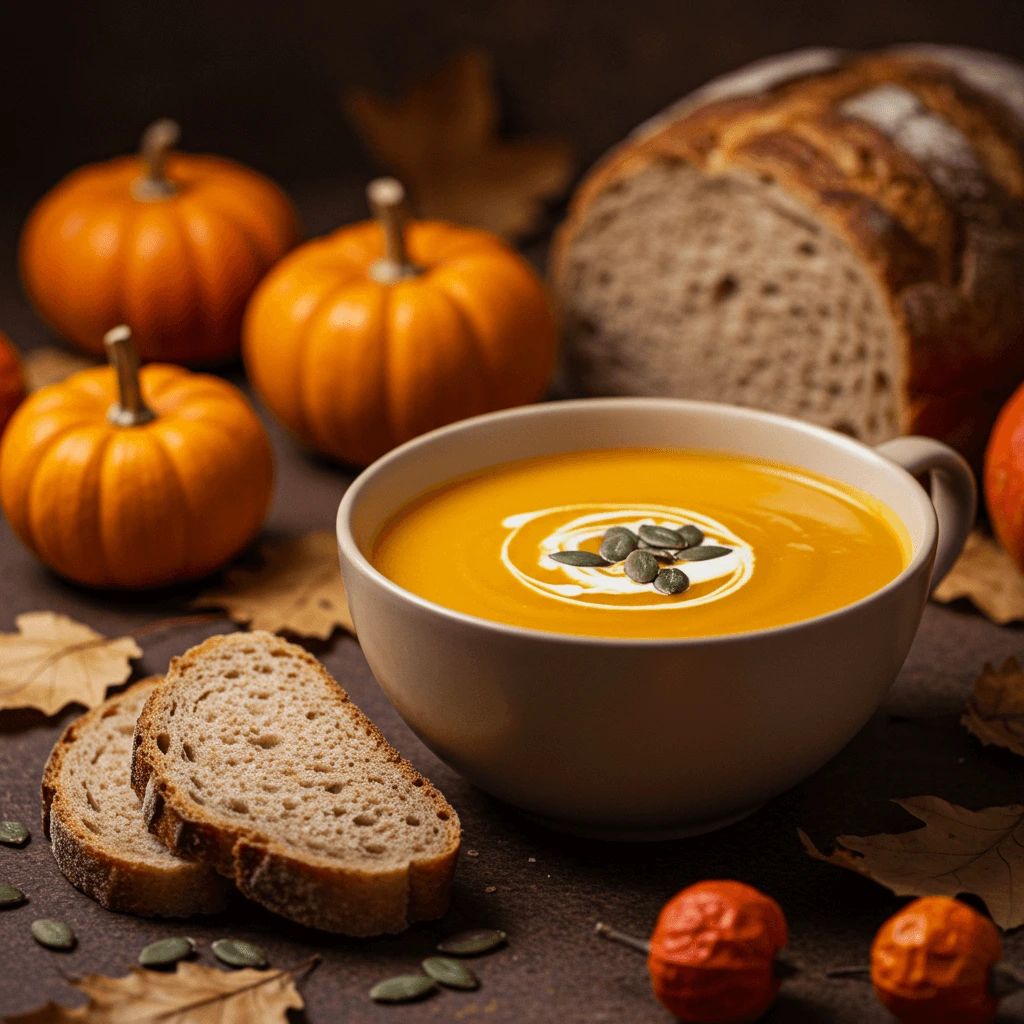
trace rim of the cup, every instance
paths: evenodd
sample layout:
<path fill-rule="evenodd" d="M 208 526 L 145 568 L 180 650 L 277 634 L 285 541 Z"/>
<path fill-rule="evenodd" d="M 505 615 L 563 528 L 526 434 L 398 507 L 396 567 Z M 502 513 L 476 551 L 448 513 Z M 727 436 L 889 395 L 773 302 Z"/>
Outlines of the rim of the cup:
<path fill-rule="evenodd" d="M 730 404 L 688 399 L 641 397 L 609 397 L 560 400 L 510 408 L 467 418 L 417 436 L 386 453 L 362 471 L 344 493 L 336 517 L 337 542 L 351 564 L 380 587 L 426 611 L 465 626 L 512 637 L 541 641 L 619 647 L 698 646 L 749 642 L 834 621 L 854 613 L 901 587 L 935 556 L 938 529 L 934 507 L 926 492 L 903 467 L 879 454 L 875 449 L 843 433 L 780 414 Z M 351 531 L 352 511 L 369 481 L 414 450 L 431 446 L 453 434 L 468 432 L 494 422 L 543 415 L 556 415 L 582 408 L 597 410 L 629 407 L 701 410 L 757 420 L 802 434 L 872 462 L 908 488 L 925 522 L 925 535 L 907 565 L 890 582 L 854 602 L 823 613 L 776 626 L 704 636 L 676 637 L 607 637 L 535 629 L 492 620 L 451 609 L 403 588 L 376 569 L 360 549 Z M 493 465 L 516 460 L 516 455 L 498 459 Z M 893 508 L 893 513 L 906 525 L 904 518 Z"/>

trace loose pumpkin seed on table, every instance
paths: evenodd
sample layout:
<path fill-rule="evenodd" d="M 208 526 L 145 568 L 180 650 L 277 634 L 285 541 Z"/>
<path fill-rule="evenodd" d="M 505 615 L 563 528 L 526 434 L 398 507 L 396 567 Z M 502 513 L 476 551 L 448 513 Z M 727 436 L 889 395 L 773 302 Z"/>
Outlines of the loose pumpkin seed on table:
<path fill-rule="evenodd" d="M 431 957 L 424 960 L 421 965 L 425 973 L 436 982 L 446 987 L 464 990 L 472 990 L 479 987 L 479 982 L 475 975 L 460 961 L 445 957 Z"/>
<path fill-rule="evenodd" d="M 148 967 L 168 966 L 191 955 L 195 950 L 195 943 L 191 938 L 174 937 L 153 942 L 146 946 L 139 954 L 138 961 L 141 966 Z"/>
<path fill-rule="evenodd" d="M 267 961 L 263 950 L 257 945 L 240 940 L 228 939 L 221 939 L 212 943 L 211 949 L 215 956 L 224 963 L 230 966 L 238 968 L 254 968 L 259 969 L 267 966 Z"/>
<path fill-rule="evenodd" d="M 25 843 L 30 836 L 30 832 L 27 827 L 19 822 L 0 821 L 0 843 L 8 845 L 19 846 Z"/>
<path fill-rule="evenodd" d="M 23 903 L 26 899 L 25 893 L 13 886 L 4 883 L 0 883 L 0 908 L 9 907 Z"/>
<path fill-rule="evenodd" d="M 439 952 L 457 956 L 475 956 L 491 951 L 506 942 L 507 934 L 499 929 L 474 929 L 458 933 L 442 940 L 436 947 Z"/>
<path fill-rule="evenodd" d="M 73 948 L 76 942 L 75 935 L 69 926 L 62 922 L 50 919 L 40 919 L 33 922 L 31 926 L 31 933 L 33 937 L 40 945 L 53 950 L 65 951 Z"/>
<path fill-rule="evenodd" d="M 369 994 L 371 999 L 377 1002 L 388 1003 L 398 1003 L 407 1002 L 419 999 L 436 990 L 435 980 L 427 975 L 401 975 L 380 982 L 371 989 Z"/>

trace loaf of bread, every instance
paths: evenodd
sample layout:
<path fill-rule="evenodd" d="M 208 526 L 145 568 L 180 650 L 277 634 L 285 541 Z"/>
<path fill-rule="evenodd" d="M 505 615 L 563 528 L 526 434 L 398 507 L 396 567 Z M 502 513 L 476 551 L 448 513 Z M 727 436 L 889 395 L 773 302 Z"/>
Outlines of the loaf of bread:
<path fill-rule="evenodd" d="M 901 433 L 929 433 L 975 457 L 1003 400 L 1024 377 L 1024 67 L 990 53 L 922 44 L 862 56 L 819 48 L 771 58 L 713 82 L 642 126 L 584 179 L 552 249 L 552 275 L 563 308 L 569 365 L 580 389 L 589 394 L 677 396 L 727 402 L 779 411 L 840 430 L 873 444 Z"/>
<path fill-rule="evenodd" d="M 42 784 L 43 826 L 59 868 L 73 885 L 108 909 L 148 916 L 182 917 L 219 910 L 229 886 L 212 868 L 175 857 L 145 829 L 140 802 L 130 786 L 132 737 L 138 715 L 161 678 L 153 676 L 116 695 L 69 724 L 55 746 L 45 768 Z"/>
<path fill-rule="evenodd" d="M 258 631 L 214 637 L 173 660 L 165 680 L 148 700 L 136 726 L 131 783 L 143 801 L 143 816 L 150 829 L 173 854 L 210 865 L 233 881 L 243 894 L 284 917 L 312 927 L 358 936 L 402 931 L 412 921 L 440 917 L 447 909 L 460 838 L 459 818 L 441 794 L 395 751 L 313 656 L 272 634 Z"/>

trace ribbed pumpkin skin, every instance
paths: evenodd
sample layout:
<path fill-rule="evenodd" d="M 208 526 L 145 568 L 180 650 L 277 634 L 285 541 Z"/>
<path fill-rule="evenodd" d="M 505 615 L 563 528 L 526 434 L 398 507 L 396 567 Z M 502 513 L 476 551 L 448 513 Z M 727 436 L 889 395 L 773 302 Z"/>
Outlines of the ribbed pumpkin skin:
<path fill-rule="evenodd" d="M 17 351 L 8 339 L 0 332 L 0 435 L 2 435 L 10 418 L 25 396 L 25 385 L 19 357 Z"/>
<path fill-rule="evenodd" d="M 526 263 L 501 241 L 487 233 L 440 222 L 411 222 L 404 231 L 409 257 L 426 272 L 392 285 L 377 284 L 369 275 L 370 265 L 383 255 L 383 234 L 377 223 L 365 221 L 299 247 L 277 265 L 254 292 L 243 326 L 243 356 L 251 381 L 273 413 L 306 445 L 343 462 L 364 466 L 398 444 L 424 432 L 468 416 L 538 400 L 553 371 L 557 342 L 556 327 L 542 284 Z"/>
<path fill-rule="evenodd" d="M 0 444 L 0 498 L 9 523 L 23 542 L 44 562 L 73 581 L 96 587 L 147 588 L 200 577 L 222 566 L 256 537 L 268 509 L 273 485 L 273 458 L 265 431 L 241 392 L 220 378 L 155 363 L 140 370 L 142 396 L 157 418 L 146 425 L 120 428 L 107 423 L 106 415 L 117 394 L 114 371 L 106 367 L 87 370 L 33 394 L 16 412 Z"/>
<path fill-rule="evenodd" d="M 988 442 L 985 456 L 983 486 L 986 504 L 995 534 L 1003 547 L 1024 572 L 1024 385 L 1012 395 L 1000 412 Z"/>
<path fill-rule="evenodd" d="M 21 274 L 26 291 L 44 319 L 59 333 L 87 352 L 102 354 L 104 332 L 121 323 L 130 325 L 140 359 L 211 365 L 232 356 L 239 346 L 241 320 L 247 300 L 261 277 L 298 239 L 297 219 L 287 197 L 267 178 L 223 158 L 172 153 L 167 160 L 167 178 L 179 188 L 178 194 L 155 201 L 140 201 L 131 194 L 131 183 L 146 173 L 142 159 L 127 156 L 82 168 L 65 178 L 39 202 L 27 220 L 20 243 Z"/>

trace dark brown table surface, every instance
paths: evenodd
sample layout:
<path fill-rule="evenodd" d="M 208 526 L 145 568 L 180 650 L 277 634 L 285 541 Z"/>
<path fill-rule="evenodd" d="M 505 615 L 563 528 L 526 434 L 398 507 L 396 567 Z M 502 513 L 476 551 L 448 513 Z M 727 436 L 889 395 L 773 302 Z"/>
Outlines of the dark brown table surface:
<path fill-rule="evenodd" d="M 826 845 L 836 834 L 905 830 L 918 824 L 890 799 L 931 793 L 972 808 L 1021 802 L 1024 761 L 978 744 L 958 723 L 959 708 L 984 662 L 1024 652 L 1024 633 L 992 625 L 967 607 L 931 607 L 898 681 L 876 715 L 848 747 L 816 775 L 742 822 L 709 836 L 656 844 L 611 844 L 571 838 L 545 831 L 466 783 L 431 754 L 405 726 L 378 688 L 354 639 L 339 631 L 330 642 L 308 645 L 398 749 L 441 788 L 461 816 L 465 836 L 450 912 L 442 922 L 416 926 L 401 936 L 367 940 L 340 939 L 292 925 L 238 898 L 218 917 L 183 922 L 151 920 L 106 912 L 76 890 L 58 872 L 40 828 L 39 780 L 46 757 L 64 725 L 81 711 L 73 706 L 49 720 L 35 711 L 0 711 L 0 818 L 25 821 L 34 833 L 25 849 L 0 848 L 0 878 L 30 893 L 30 903 L 0 913 L 0 1010 L 4 1015 L 30 1011 L 49 999 L 76 1006 L 81 1000 L 61 976 L 92 971 L 123 975 L 143 946 L 158 937 L 189 934 L 201 942 L 199 963 L 214 964 L 207 943 L 228 935 L 258 942 L 276 966 L 292 965 L 318 952 L 323 962 L 302 984 L 309 1024 L 346 1021 L 626 1022 L 668 1024 L 669 1016 L 652 997 L 642 957 L 591 935 L 598 919 L 647 935 L 664 900 L 694 881 L 710 877 L 740 878 L 777 898 L 789 918 L 792 953 L 805 972 L 789 983 L 766 1022 L 864 1022 L 889 1020 L 865 984 L 824 978 L 829 967 L 863 963 L 875 929 L 905 901 L 860 877 L 807 858 L 796 836 L 797 825 Z M 0 630 L 12 630 L 16 614 L 37 609 L 64 612 L 112 637 L 183 612 L 199 585 L 146 596 L 88 592 L 61 581 L 38 564 L 0 522 Z M 483 983 L 476 993 L 444 992 L 419 1004 L 381 1008 L 366 993 L 378 979 L 415 969 L 443 934 L 474 926 L 500 927 L 510 934 L 507 948 L 472 963 Z M 351 475 L 302 453 L 270 423 L 278 464 L 277 491 L 264 536 L 271 539 L 332 527 L 335 511 Z M 23 348 L 52 342 L 19 293 L 12 258 L 17 214 L 0 215 L 0 324 Z M 210 635 L 236 628 L 227 619 L 145 637 L 133 679 L 166 670 L 169 658 Z M 314 233 L 360 213 L 358 188 L 299 196 L 307 226 Z M 33 943 L 28 925 L 39 916 L 65 920 L 80 937 L 75 952 L 55 955 Z M 1024 968 L 1024 930 L 1006 938 L 1008 958 Z M 1000 1021 L 1024 1016 L 1024 995 L 1008 1002 Z M 628 680 L 623 680 L 623 713 L 628 713 Z"/>

